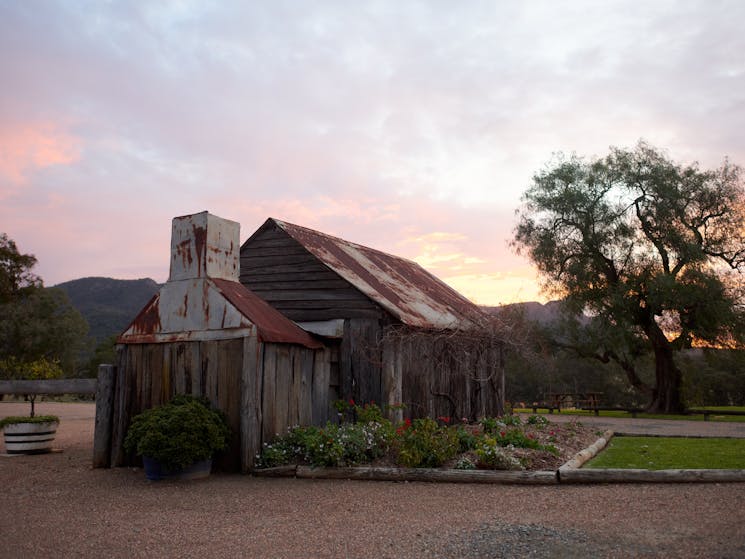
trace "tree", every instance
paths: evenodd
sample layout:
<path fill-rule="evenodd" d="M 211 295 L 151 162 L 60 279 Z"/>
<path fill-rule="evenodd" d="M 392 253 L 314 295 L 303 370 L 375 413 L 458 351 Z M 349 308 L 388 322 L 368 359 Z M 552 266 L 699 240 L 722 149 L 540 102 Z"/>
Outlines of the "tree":
<path fill-rule="evenodd" d="M 557 160 L 538 173 L 524 196 L 513 243 L 518 252 L 527 254 L 539 270 L 548 291 L 565 299 L 567 316 L 590 316 L 584 325 L 575 323 L 577 339 L 584 337 L 583 352 L 605 362 L 617 361 L 635 387 L 648 390 L 651 396 L 650 411 L 677 412 L 684 410 L 681 394 L 682 375 L 674 359 L 674 350 L 698 345 L 737 347 L 743 338 L 743 299 L 736 273 L 745 269 L 745 197 L 740 168 L 726 161 L 717 170 L 701 170 L 696 163 L 683 167 L 642 141 L 632 150 L 613 148 L 607 157 L 586 161 L 578 157 L 557 156 Z M 654 385 L 648 386 L 636 372 L 636 359 L 644 348 L 652 352 L 655 365 Z"/>
<path fill-rule="evenodd" d="M 20 254 L 14 242 L 3 233 L 0 237 L 0 370 L 0 374 L 13 378 L 40 378 L 41 372 L 48 371 L 47 377 L 59 375 L 60 368 L 68 375 L 74 374 L 77 361 L 86 342 L 88 327 L 87 322 L 73 306 L 65 293 L 60 289 L 44 288 L 41 279 L 30 271 L 37 261 L 33 255 Z"/>
<path fill-rule="evenodd" d="M 30 271 L 36 263 L 36 258 L 32 255 L 20 253 L 14 241 L 8 238 L 5 233 L 0 233 L 0 304 L 7 303 L 18 298 L 24 293 L 32 290 L 42 285 L 41 279 Z"/>

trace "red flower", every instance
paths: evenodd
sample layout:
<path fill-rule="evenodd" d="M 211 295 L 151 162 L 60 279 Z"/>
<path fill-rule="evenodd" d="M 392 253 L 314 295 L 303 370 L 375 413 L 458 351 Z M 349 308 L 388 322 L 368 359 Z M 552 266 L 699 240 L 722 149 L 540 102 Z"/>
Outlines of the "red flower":
<path fill-rule="evenodd" d="M 437 419 L 447 424 L 450 422 L 451 418 L 446 416 L 439 416 Z"/>
<path fill-rule="evenodd" d="M 500 435 L 501 437 L 505 437 L 506 435 L 506 431 L 500 431 Z"/>
<path fill-rule="evenodd" d="M 351 397 L 349 400 L 349 404 L 352 406 L 355 406 L 355 402 Z"/>
<path fill-rule="evenodd" d="M 404 422 L 407 427 L 411 426 L 412 422 L 410 418 L 406 418 L 405 420 L 404 418 Z"/>

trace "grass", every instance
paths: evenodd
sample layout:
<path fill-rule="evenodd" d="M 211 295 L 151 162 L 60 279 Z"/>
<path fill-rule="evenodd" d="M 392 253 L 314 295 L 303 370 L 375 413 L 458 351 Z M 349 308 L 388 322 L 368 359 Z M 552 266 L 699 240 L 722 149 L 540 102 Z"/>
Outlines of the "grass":
<path fill-rule="evenodd" d="M 636 418 L 649 419 L 677 420 L 704 421 L 704 416 L 701 414 L 685 415 L 661 414 L 654 414 L 641 412 L 636 414 Z M 632 418 L 631 413 L 619 410 L 599 411 L 599 417 L 620 418 Z M 711 415 L 709 421 L 737 422 L 745 422 L 745 416 L 723 416 Z M 691 408 L 692 410 L 701 409 L 725 411 L 729 410 L 734 411 L 745 411 L 745 406 L 708 406 L 704 408 Z M 594 411 L 571 409 L 562 409 L 561 415 L 594 416 Z M 513 412 L 533 414 L 532 408 L 515 408 Z M 548 414 L 548 409 L 538 407 L 538 414 Z"/>
<path fill-rule="evenodd" d="M 704 438 L 650 437 L 636 437 L 625 436 L 613 438 L 607 448 L 583 467 L 600 469 L 605 468 L 638 469 L 660 470 L 665 469 L 745 469 L 745 439 Z"/>

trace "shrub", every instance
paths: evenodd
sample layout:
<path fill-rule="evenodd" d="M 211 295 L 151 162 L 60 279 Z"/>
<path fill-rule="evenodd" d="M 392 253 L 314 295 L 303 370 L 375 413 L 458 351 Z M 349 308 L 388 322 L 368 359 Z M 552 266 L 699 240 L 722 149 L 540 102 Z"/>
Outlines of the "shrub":
<path fill-rule="evenodd" d="M 476 469 L 476 465 L 471 458 L 467 456 L 462 456 L 464 457 L 459 458 L 455 465 L 455 469 L 464 470 L 472 470 Z"/>
<path fill-rule="evenodd" d="M 478 441 L 478 437 L 469 430 L 462 426 L 458 426 L 455 428 L 458 439 L 460 452 L 466 452 L 475 448 Z"/>
<path fill-rule="evenodd" d="M 529 425 L 535 425 L 541 427 L 546 425 L 550 422 L 546 417 L 538 415 L 530 415 L 526 421 Z"/>
<path fill-rule="evenodd" d="M 500 419 L 502 423 L 506 426 L 520 426 L 522 423 L 520 416 L 516 415 L 509 414 L 501 417 Z"/>
<path fill-rule="evenodd" d="M 222 414 L 211 408 L 207 400 L 186 396 L 178 396 L 163 406 L 149 409 L 134 417 L 127 433 L 124 444 L 126 450 L 155 460 L 169 470 L 175 470 L 187 467 L 195 462 L 211 458 L 214 453 L 226 447 L 229 434 L 229 429 Z"/>
<path fill-rule="evenodd" d="M 303 461 L 315 466 L 348 466 L 369 462 L 383 455 L 388 451 L 393 434 L 393 428 L 389 421 L 380 419 L 381 421 L 336 424 L 328 422 L 323 428 L 312 426 L 291 428 L 285 436 L 265 445 L 256 462 L 259 467 L 270 467 L 282 465 L 297 461 Z"/>
<path fill-rule="evenodd" d="M 519 470 L 523 468 L 518 459 L 511 455 L 503 446 L 498 440 L 492 437 L 484 436 L 480 441 L 475 451 L 479 459 L 479 465 L 492 469 L 503 470 Z"/>
<path fill-rule="evenodd" d="M 59 423 L 59 416 L 46 415 L 44 416 L 36 416 L 32 417 L 26 416 L 11 416 L 3 418 L 0 422 L 0 429 L 8 425 L 23 423 L 42 423 L 55 422 Z"/>
<path fill-rule="evenodd" d="M 427 418 L 413 420 L 410 428 L 404 430 L 399 434 L 398 447 L 398 461 L 401 465 L 409 467 L 438 467 L 457 454 L 460 447 L 457 431 L 451 428 L 439 427 L 434 420 Z"/>

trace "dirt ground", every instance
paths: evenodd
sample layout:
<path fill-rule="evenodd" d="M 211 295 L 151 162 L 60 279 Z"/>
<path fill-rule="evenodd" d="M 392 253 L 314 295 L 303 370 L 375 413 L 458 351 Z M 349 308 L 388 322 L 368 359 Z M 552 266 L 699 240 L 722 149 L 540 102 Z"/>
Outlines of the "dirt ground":
<path fill-rule="evenodd" d="M 36 456 L 0 457 L 0 511 L 0 558 L 46 557 L 249 557 L 430 558 L 567 557 L 688 557 L 745 558 L 745 484 L 554 486 L 478 485 L 274 479 L 218 474 L 197 482 L 148 482 L 141 470 L 129 468 L 92 470 L 91 465 L 94 405 L 40 403 L 38 413 L 54 413 L 63 417 L 56 444 L 63 452 Z M 24 404 L 0 403 L 0 417 L 28 413 Z"/>

